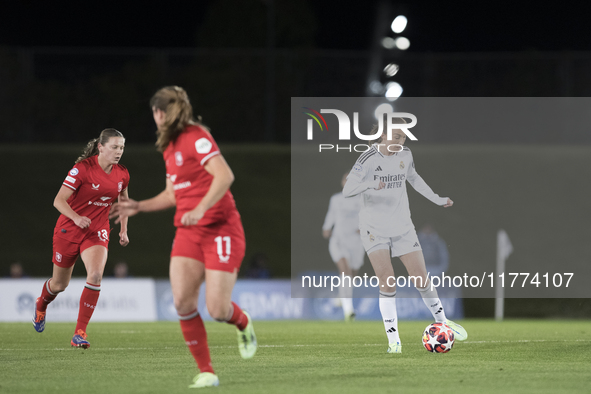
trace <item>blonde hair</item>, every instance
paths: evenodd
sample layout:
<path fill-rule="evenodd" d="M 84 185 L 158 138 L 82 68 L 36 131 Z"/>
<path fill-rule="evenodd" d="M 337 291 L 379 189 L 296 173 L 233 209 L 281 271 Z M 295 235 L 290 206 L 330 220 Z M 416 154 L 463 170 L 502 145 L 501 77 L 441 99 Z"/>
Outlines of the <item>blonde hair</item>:
<path fill-rule="evenodd" d="M 405 118 L 396 117 L 398 118 L 393 118 L 393 123 L 396 124 L 407 124 L 407 122 L 403 119 Z M 373 142 L 376 143 L 380 143 L 384 140 L 384 136 L 386 135 L 385 127 L 381 135 Z M 375 134 L 378 130 L 380 125 L 376 124 L 375 123 L 372 127 L 370 134 Z"/>
<path fill-rule="evenodd" d="M 198 117 L 198 122 L 193 117 L 193 110 L 187 94 L 183 88 L 176 86 L 166 86 L 156 92 L 150 101 L 150 107 L 159 109 L 165 113 L 165 120 L 163 125 L 156 131 L 157 137 L 156 146 L 159 151 L 163 152 L 171 142 L 177 138 L 187 125 L 192 124 L 198 124 L 204 127 L 200 122 L 202 118 Z"/>
<path fill-rule="evenodd" d="M 98 138 L 93 139 L 88 142 L 82 153 L 75 162 L 76 164 L 88 158 L 99 154 L 98 144 L 104 145 L 108 143 L 109 139 L 112 137 L 118 137 L 125 138 L 122 133 L 117 130 L 113 128 L 108 128 L 103 130 Z"/>

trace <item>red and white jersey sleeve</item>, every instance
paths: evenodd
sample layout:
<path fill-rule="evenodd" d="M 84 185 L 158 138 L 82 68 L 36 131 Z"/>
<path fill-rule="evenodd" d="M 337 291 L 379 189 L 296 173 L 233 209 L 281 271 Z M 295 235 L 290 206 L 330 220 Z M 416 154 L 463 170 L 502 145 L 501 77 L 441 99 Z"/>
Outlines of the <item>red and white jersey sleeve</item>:
<path fill-rule="evenodd" d="M 209 132 L 204 134 L 196 136 L 196 140 L 194 144 L 195 151 L 196 157 L 202 167 L 211 157 L 220 154 L 219 148 Z"/>
<path fill-rule="evenodd" d="M 198 125 L 188 125 L 175 141 L 171 142 L 163 154 L 166 165 L 167 177 L 172 181 L 175 194 L 177 208 L 175 218 L 175 226 L 182 227 L 181 220 L 183 214 L 195 208 L 208 191 L 214 177 L 206 171 L 204 167 L 210 159 L 220 154 L 220 150 L 210 133 L 204 128 Z M 198 225 L 206 225 L 226 220 L 230 214 L 237 212 L 232 194 L 229 189 L 220 200 L 206 212 L 204 217 L 200 220 Z"/>
<path fill-rule="evenodd" d="M 86 166 L 77 163 L 69 172 L 64 181 L 63 180 L 63 185 L 75 191 L 76 191 L 81 184 L 85 182 Z"/>

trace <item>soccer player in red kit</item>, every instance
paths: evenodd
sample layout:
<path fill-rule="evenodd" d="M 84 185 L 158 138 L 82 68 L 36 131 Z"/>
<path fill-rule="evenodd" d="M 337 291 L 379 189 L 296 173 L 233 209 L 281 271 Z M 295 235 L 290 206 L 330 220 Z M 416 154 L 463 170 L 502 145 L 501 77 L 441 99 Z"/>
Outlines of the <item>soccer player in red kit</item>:
<path fill-rule="evenodd" d="M 160 89 L 150 100 L 158 136 L 156 145 L 163 154 L 167 170 L 166 189 L 156 196 L 144 201 L 124 200 L 113 206 L 111 217 L 120 216 L 118 220 L 142 212 L 158 211 L 176 206 L 174 223 L 177 228 L 171 254 L 170 277 L 175 307 L 177 311 L 185 341 L 196 362 L 201 373 L 196 375 L 190 388 L 218 386 L 219 380 L 212 367 L 205 328 L 197 309 L 199 290 L 202 283 L 206 282 L 206 303 L 209 313 L 215 320 L 236 325 L 240 355 L 246 359 L 253 357 L 258 347 L 250 316 L 231 300 L 231 295 L 245 251 L 245 238 L 240 216 L 229 188 L 234 179 L 233 173 L 221 154 L 217 145 L 207 128 L 193 119 L 193 111 L 186 92 L 180 87 L 173 86 Z"/>
<path fill-rule="evenodd" d="M 116 198 L 128 198 L 129 171 L 118 163 L 123 153 L 125 140 L 122 134 L 114 129 L 104 129 L 98 138 L 91 140 L 66 177 L 54 201 L 54 205 L 61 214 L 54 229 L 53 244 L 53 277 L 44 283 L 41 295 L 36 302 L 36 309 L 33 323 L 37 332 L 41 332 L 45 329 L 46 308 L 69 284 L 75 262 L 80 255 L 87 271 L 87 281 L 80 298 L 79 311 L 75 333 L 71 341 L 72 346 L 86 348 L 90 347 L 85 330 L 97 304 L 100 292 L 100 286 L 107 258 L 110 232 L 109 211 Z M 130 242 L 127 235 L 127 218 L 121 218 L 120 245 L 125 246 Z"/>

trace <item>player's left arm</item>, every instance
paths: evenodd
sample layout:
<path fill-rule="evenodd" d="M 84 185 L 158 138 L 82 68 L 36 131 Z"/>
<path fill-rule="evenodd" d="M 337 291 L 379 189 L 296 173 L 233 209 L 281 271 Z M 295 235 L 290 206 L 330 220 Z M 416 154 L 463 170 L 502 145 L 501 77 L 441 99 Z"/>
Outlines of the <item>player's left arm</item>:
<path fill-rule="evenodd" d="M 196 207 L 192 210 L 184 214 L 181 219 L 181 223 L 186 226 L 195 225 L 204 216 L 205 212 L 219 201 L 229 189 L 234 180 L 234 174 L 221 154 L 217 154 L 207 160 L 203 168 L 214 177 L 208 191 Z"/>
<path fill-rule="evenodd" d="M 441 206 L 446 207 L 450 207 L 453 205 L 453 201 L 447 197 L 441 197 L 432 190 L 423 179 L 416 171 L 413 159 L 411 155 L 411 164 L 408 171 L 407 175 L 407 179 L 414 189 L 428 199 L 434 203 Z"/>
<path fill-rule="evenodd" d="M 120 216 L 120 231 L 119 235 L 120 239 L 120 244 L 125 247 L 129 244 L 129 239 L 127 234 L 128 216 Z M 129 199 L 128 188 L 127 188 L 121 192 L 118 197 L 118 203 Z"/>

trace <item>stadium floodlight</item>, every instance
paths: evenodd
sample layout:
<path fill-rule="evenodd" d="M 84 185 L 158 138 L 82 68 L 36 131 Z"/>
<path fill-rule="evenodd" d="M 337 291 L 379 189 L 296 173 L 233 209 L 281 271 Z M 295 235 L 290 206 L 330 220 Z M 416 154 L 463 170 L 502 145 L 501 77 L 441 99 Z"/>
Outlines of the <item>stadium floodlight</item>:
<path fill-rule="evenodd" d="M 396 47 L 396 40 L 390 37 L 384 37 L 381 42 L 382 46 L 387 49 L 392 49 Z"/>
<path fill-rule="evenodd" d="M 386 75 L 392 77 L 390 76 L 394 76 L 399 70 L 399 65 L 394 63 L 390 63 L 383 70 Z"/>
<path fill-rule="evenodd" d="M 410 45 L 410 41 L 407 38 L 403 37 L 398 37 L 395 41 L 395 45 L 398 49 L 403 50 L 404 50 L 408 49 Z"/>
<path fill-rule="evenodd" d="M 400 84 L 396 82 L 391 82 L 387 84 L 386 89 L 385 97 L 390 101 L 393 101 L 400 97 L 403 91 L 403 90 Z"/>
<path fill-rule="evenodd" d="M 407 24 L 407 18 L 402 15 L 398 15 L 394 20 L 391 25 L 391 28 L 393 32 L 398 34 L 402 32 L 406 28 Z"/>
<path fill-rule="evenodd" d="M 394 112 L 394 109 L 392 105 L 388 103 L 385 103 L 381 104 L 375 109 L 374 114 L 375 118 L 379 120 L 380 119 L 382 118 L 385 113 L 390 113 Z"/>
<path fill-rule="evenodd" d="M 380 94 L 384 91 L 384 87 L 381 82 L 377 81 L 372 81 L 374 82 L 371 82 L 369 87 L 372 93 L 376 94 Z"/>

